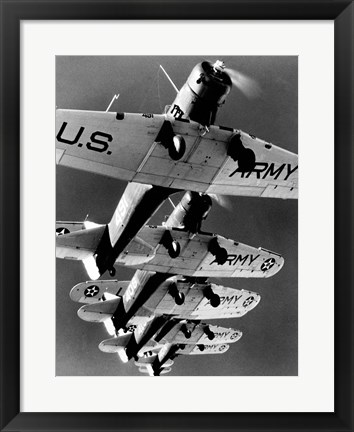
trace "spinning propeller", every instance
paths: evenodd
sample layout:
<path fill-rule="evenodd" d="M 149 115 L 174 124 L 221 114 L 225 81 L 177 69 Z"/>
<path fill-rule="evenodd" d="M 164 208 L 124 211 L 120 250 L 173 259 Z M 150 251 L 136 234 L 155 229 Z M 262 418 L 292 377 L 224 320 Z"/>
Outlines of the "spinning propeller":
<path fill-rule="evenodd" d="M 255 99 L 261 95 L 261 89 L 257 82 L 253 79 L 242 73 L 236 70 L 230 68 L 226 68 L 224 61 L 217 60 L 213 65 L 214 71 L 218 73 L 223 72 L 227 73 L 231 80 L 233 85 L 239 89 L 247 98 L 251 99 Z"/>

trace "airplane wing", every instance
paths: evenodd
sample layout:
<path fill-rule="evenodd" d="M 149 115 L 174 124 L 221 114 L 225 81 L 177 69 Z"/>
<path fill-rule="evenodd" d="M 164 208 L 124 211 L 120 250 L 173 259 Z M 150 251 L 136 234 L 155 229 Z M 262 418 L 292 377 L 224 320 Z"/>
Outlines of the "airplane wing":
<path fill-rule="evenodd" d="M 183 321 L 173 323 L 176 324 L 165 334 L 163 338 L 159 338 L 159 332 L 151 339 L 135 350 L 133 353 L 129 354 L 133 341 L 133 347 L 136 347 L 146 330 L 146 326 L 140 326 L 132 332 L 122 332 L 116 337 L 102 341 L 99 345 L 100 350 L 107 353 L 117 353 L 123 362 L 127 362 L 130 358 L 134 357 L 136 361 L 135 364 L 139 367 L 141 372 L 147 372 L 151 375 L 158 375 L 170 371 L 174 358 L 179 355 L 221 354 L 225 352 L 229 349 L 229 343 L 237 342 L 241 338 L 242 334 L 240 331 L 216 326 L 210 326 L 206 324 L 197 324 L 193 322 Z M 191 334 L 187 337 L 188 330 L 191 330 Z"/>
<path fill-rule="evenodd" d="M 249 277 L 260 278 L 274 276 L 282 267 L 285 261 L 280 255 L 262 248 L 257 248 L 209 233 L 198 233 L 192 236 L 186 231 L 176 228 L 167 228 L 163 226 L 144 226 L 138 234 L 139 241 L 134 240 L 130 242 L 125 250 L 117 257 L 116 264 L 148 271 L 171 274 L 182 274 L 186 276 L 205 277 Z M 56 246 L 56 257 L 60 258 L 86 261 L 94 258 L 94 255 L 106 228 L 105 226 L 99 226 L 88 229 L 82 229 L 61 235 L 57 231 Z M 180 252 L 178 257 L 172 259 L 162 241 L 167 232 L 180 244 Z M 217 253 L 213 250 L 212 243 L 216 243 L 225 253 L 225 261 L 218 261 Z M 65 226 L 60 226 L 60 229 L 65 229 Z"/>
<path fill-rule="evenodd" d="M 76 285 L 71 289 L 70 293 L 70 297 L 73 301 L 86 304 L 93 303 L 110 299 L 110 296 L 123 296 L 131 281 L 104 280 L 97 280 L 95 281 L 88 281 L 80 283 Z"/>
<path fill-rule="evenodd" d="M 186 276 L 205 277 L 249 277 L 260 278 L 273 276 L 281 269 L 285 260 L 278 254 L 265 249 L 252 247 L 245 244 L 236 242 L 221 236 L 208 233 L 199 233 L 193 236 L 183 230 L 175 228 L 170 229 L 171 237 L 180 244 L 180 255 L 176 258 L 171 258 L 161 240 L 167 228 L 163 226 L 144 226 L 137 235 L 145 242 L 152 247 L 149 253 L 146 247 L 142 250 L 140 245 L 133 241 L 128 246 L 124 252 L 117 258 L 116 264 L 155 272 L 175 274 L 182 274 Z M 225 263 L 219 263 L 216 256 L 210 250 L 210 242 L 216 240 L 220 247 L 226 250 L 227 256 Z"/>
<path fill-rule="evenodd" d="M 210 325 L 203 323 L 197 324 L 194 322 L 186 320 L 182 320 L 177 323 L 162 339 L 158 340 L 158 336 L 154 339 L 158 342 L 162 342 L 174 344 L 201 345 L 207 345 L 211 343 L 216 344 L 235 343 L 243 336 L 241 331 L 214 325 Z M 145 350 L 150 350 L 148 344 L 139 351 L 142 352 Z M 137 332 L 139 327 L 134 331 Z"/>
<path fill-rule="evenodd" d="M 198 355 L 219 354 L 223 354 L 229 349 L 230 345 L 226 344 L 219 344 L 199 345 L 191 344 L 187 345 L 177 344 L 170 344 L 168 343 L 158 349 L 154 349 L 153 351 L 145 351 L 138 359 L 135 363 L 141 373 L 147 373 L 151 376 L 165 374 L 171 371 L 171 368 L 174 363 L 172 359 L 182 355 Z M 164 357 L 167 353 L 168 359 L 164 361 Z"/>
<path fill-rule="evenodd" d="M 200 284 L 196 283 L 192 284 L 187 281 L 177 281 L 177 288 L 179 293 L 183 293 L 184 299 L 182 304 L 177 304 L 170 292 L 170 285 L 167 283 L 161 285 L 155 292 L 145 303 L 143 307 L 156 315 L 171 315 L 183 319 L 219 319 L 241 317 L 256 307 L 261 299 L 260 295 L 254 292 L 225 287 L 220 285 L 213 284 Z M 206 297 L 205 292 L 208 286 L 220 299 L 220 304 L 216 307 L 211 305 L 210 299 Z"/>
<path fill-rule="evenodd" d="M 297 155 L 240 130 L 219 126 L 210 126 L 208 132 L 196 122 L 164 115 L 65 110 L 58 109 L 56 113 L 56 156 L 57 164 L 67 166 L 124 180 L 206 193 L 279 198 L 298 198 L 298 159 Z M 182 136 L 186 144 L 183 156 L 177 161 L 170 157 L 167 143 L 161 142 L 159 134 L 165 124 L 172 134 Z M 249 164 L 242 161 L 253 160 L 252 169 L 247 171 Z"/>

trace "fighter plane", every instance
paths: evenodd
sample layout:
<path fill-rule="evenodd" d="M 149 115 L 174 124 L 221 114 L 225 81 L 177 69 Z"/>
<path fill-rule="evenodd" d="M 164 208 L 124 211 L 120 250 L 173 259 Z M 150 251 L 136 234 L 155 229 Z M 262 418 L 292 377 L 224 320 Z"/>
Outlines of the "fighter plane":
<path fill-rule="evenodd" d="M 131 281 L 104 280 L 83 282 L 74 286 L 69 294 L 73 301 L 86 304 L 78 310 L 78 316 L 86 321 L 95 322 L 104 322 L 109 319 L 115 325 L 115 332 L 143 324 L 154 315 L 163 316 L 172 316 L 179 319 L 200 320 L 241 317 L 256 307 L 260 300 L 260 295 L 251 291 L 229 288 L 196 278 L 190 278 L 182 276 L 167 276 L 163 282 L 159 283 L 154 273 L 137 270 Z M 150 284 L 146 283 L 150 280 Z"/>
<path fill-rule="evenodd" d="M 105 352 L 115 352 L 125 362 L 133 358 L 139 362 L 141 358 L 153 357 L 159 352 L 164 353 L 164 347 L 168 345 L 168 350 L 160 359 L 163 363 L 155 359 L 154 368 L 140 368 L 140 371 L 153 371 L 153 375 L 159 375 L 165 362 L 178 354 L 204 354 L 225 352 L 229 344 L 238 341 L 242 332 L 201 323 L 201 319 L 216 319 L 240 317 L 256 307 L 260 300 L 260 296 L 253 292 L 228 288 L 203 281 L 178 276 L 170 277 L 158 286 L 151 285 L 140 292 L 140 296 L 134 294 L 138 280 L 145 276 L 150 276 L 138 270 L 131 281 L 88 281 L 74 286 L 70 294 L 72 300 L 86 304 L 78 310 L 78 316 L 88 322 L 104 322 L 109 333 L 115 337 L 100 343 L 99 348 Z"/>
<path fill-rule="evenodd" d="M 145 209 L 144 202 L 149 209 L 155 207 L 147 205 L 155 198 L 160 201 L 162 194 L 151 186 L 130 183 L 119 203 L 109 224 L 100 225 L 89 222 L 56 222 L 56 257 L 83 261 L 90 279 L 97 279 L 109 268 L 111 276 L 115 274 L 114 264 L 162 274 L 181 274 L 194 277 L 248 277 L 261 278 L 273 276 L 283 267 L 284 260 L 279 254 L 260 247 L 256 248 L 215 234 L 200 231 L 201 220 L 205 219 L 211 207 L 211 201 L 208 196 L 195 192 L 187 192 L 164 224 L 159 226 L 145 225 L 140 229 L 141 224 L 151 213 Z"/>
<path fill-rule="evenodd" d="M 166 362 L 173 359 L 178 355 L 225 353 L 229 347 L 229 344 L 237 342 L 242 336 L 241 331 L 208 324 L 184 320 L 170 319 L 166 317 L 156 317 L 149 322 L 139 326 L 132 332 L 128 332 L 124 334 L 120 334 L 116 337 L 102 341 L 99 346 L 100 350 L 107 353 L 117 353 L 124 363 L 134 358 L 139 368 L 140 372 L 145 372 L 142 363 L 145 365 L 150 364 L 152 367 L 152 371 L 148 366 L 146 372 L 152 375 L 159 376 L 161 372 L 166 373 L 170 371 L 171 362 L 168 366 Z M 143 361 L 148 358 L 148 362 Z M 170 370 L 165 370 L 167 366 Z"/>
<path fill-rule="evenodd" d="M 196 65 L 170 106 L 166 107 L 164 114 L 106 112 L 58 109 L 56 113 L 56 156 L 57 164 L 87 171 L 123 180 L 181 190 L 191 190 L 196 192 L 260 197 L 297 198 L 298 190 L 298 156 L 241 130 L 214 124 L 219 107 L 224 104 L 233 84 L 239 84 L 237 79 L 233 79 L 233 71 L 226 68 L 222 61 L 218 60 L 213 63 L 204 61 Z"/>
<path fill-rule="evenodd" d="M 141 356 L 135 361 L 135 365 L 139 368 L 139 372 L 148 374 L 151 376 L 157 376 L 169 373 L 176 357 L 186 355 L 224 354 L 230 348 L 230 344 L 204 344 L 200 345 L 190 344 L 175 344 L 167 343 L 160 348 L 153 347 L 148 351 L 143 352 Z"/>

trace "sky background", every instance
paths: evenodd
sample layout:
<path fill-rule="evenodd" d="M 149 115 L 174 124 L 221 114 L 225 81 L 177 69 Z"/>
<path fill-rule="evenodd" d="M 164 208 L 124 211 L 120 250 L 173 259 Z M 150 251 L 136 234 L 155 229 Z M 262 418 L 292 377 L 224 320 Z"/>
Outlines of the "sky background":
<path fill-rule="evenodd" d="M 181 356 L 176 359 L 170 375 L 247 375 L 298 375 L 298 201 L 265 198 L 227 197 L 229 208 L 222 208 L 215 202 L 202 229 L 257 247 L 261 246 L 281 254 L 285 260 L 284 267 L 275 276 L 265 279 L 227 278 L 210 279 L 215 283 L 234 288 L 255 291 L 262 297 L 258 306 L 244 317 L 226 320 L 216 320 L 211 323 L 241 330 L 244 336 L 222 355 Z M 218 55 L 180 57 L 148 56 L 56 57 L 56 108 L 105 111 L 115 94 L 120 93 L 119 99 L 112 104 L 111 111 L 161 113 L 165 105 L 171 104 L 176 93 L 158 66 L 162 64 L 178 88 L 182 86 L 194 66 L 201 61 L 219 59 Z M 234 87 L 219 112 L 215 124 L 237 128 L 293 152 L 298 152 L 298 57 L 276 56 L 222 57 L 228 67 L 236 69 L 257 81 L 262 91 L 257 99 L 250 100 Z M 69 296 L 70 289 L 78 283 L 89 279 L 82 263 L 56 259 L 56 375 L 112 375 L 141 375 L 134 363 L 123 364 L 116 354 L 103 353 L 98 348 L 99 342 L 110 337 L 102 324 L 88 323 L 78 318 L 77 311 L 82 304 L 72 302 Z M 56 209 L 57 221 L 83 221 L 88 214 L 88 220 L 99 223 L 108 223 L 126 186 L 125 182 L 58 166 L 56 172 Z M 153 216 L 152 223 L 161 224 L 163 217 L 172 211 L 171 205 L 167 203 Z M 130 280 L 135 270 L 116 267 L 118 280 Z M 182 194 L 171 197 L 176 204 Z M 102 279 L 110 279 L 107 274 Z"/>

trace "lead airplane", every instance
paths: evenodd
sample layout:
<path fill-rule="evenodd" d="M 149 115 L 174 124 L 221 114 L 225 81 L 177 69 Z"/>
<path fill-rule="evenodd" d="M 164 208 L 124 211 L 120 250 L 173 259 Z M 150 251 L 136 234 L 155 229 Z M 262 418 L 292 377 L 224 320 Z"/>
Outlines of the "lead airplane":
<path fill-rule="evenodd" d="M 155 278 L 166 277 L 170 274 L 180 274 L 193 277 L 251 277 L 260 278 L 274 276 L 282 267 L 285 261 L 280 255 L 263 248 L 255 248 L 218 235 L 200 231 L 201 221 L 205 219 L 211 207 L 211 197 L 195 192 L 186 192 L 181 201 L 174 209 L 164 225 L 159 226 L 145 225 L 140 229 L 142 223 L 150 213 L 145 211 L 142 201 L 151 196 L 152 186 L 129 183 L 127 190 L 132 187 L 132 195 L 124 193 L 109 224 L 99 225 L 89 222 L 57 222 L 56 233 L 56 257 L 65 259 L 82 260 L 91 279 L 97 279 L 109 268 L 111 276 L 115 274 L 114 264 L 140 269 L 149 272 L 156 272 Z M 143 199 L 136 204 L 136 190 L 143 191 Z"/>
<path fill-rule="evenodd" d="M 89 111 L 58 109 L 56 113 L 56 156 L 57 164 L 75 168 L 123 180 L 182 190 L 190 190 L 202 193 L 206 193 L 281 198 L 298 198 L 298 156 L 241 130 L 214 124 L 219 107 L 223 105 L 232 87 L 232 73 L 221 60 L 214 63 L 203 61 L 195 66 L 187 80 L 172 103 L 163 114 L 143 113 L 145 114 Z"/>

